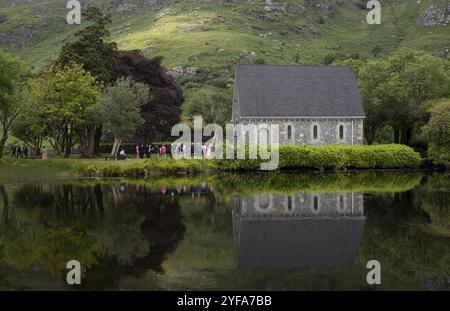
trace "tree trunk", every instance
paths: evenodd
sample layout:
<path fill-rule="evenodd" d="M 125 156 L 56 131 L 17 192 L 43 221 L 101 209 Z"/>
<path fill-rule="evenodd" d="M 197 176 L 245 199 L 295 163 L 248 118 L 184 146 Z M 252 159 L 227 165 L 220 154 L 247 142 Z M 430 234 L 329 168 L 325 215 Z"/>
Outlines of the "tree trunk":
<path fill-rule="evenodd" d="M 113 147 L 111 153 L 112 156 L 117 156 L 117 154 L 118 154 L 121 143 L 121 139 L 115 134 L 114 133 L 114 138 Z"/>
<path fill-rule="evenodd" d="M 83 127 L 83 131 L 81 136 L 80 134 L 82 149 L 82 157 L 93 157 L 94 155 L 95 135 L 95 126 L 93 125 L 87 125 Z"/>
<path fill-rule="evenodd" d="M 35 156 L 36 154 L 36 156 L 40 154 L 42 147 L 43 139 L 41 138 L 36 138 L 32 144 L 33 144 L 34 154 Z"/>
<path fill-rule="evenodd" d="M 3 124 L 2 129 L 2 136 L 0 139 L 0 159 L 3 158 L 4 149 L 6 144 L 7 138 L 8 140 L 8 135 L 9 127 L 7 124 L 7 120 L 3 120 L 2 123 Z"/>
<path fill-rule="evenodd" d="M 88 154 L 90 157 L 94 157 L 95 155 L 95 136 L 96 138 L 95 125 L 93 129 L 90 133 L 89 138 L 89 143 Z"/>
<path fill-rule="evenodd" d="M 2 185 L 0 185 L 0 195 L 2 200 L 3 206 L 3 217 L 4 217 L 2 222 L 6 224 L 8 222 L 9 218 L 9 202 L 7 193 L 4 186 Z"/>
<path fill-rule="evenodd" d="M 3 157 L 4 150 L 6 142 L 8 137 L 7 136 L 3 134 L 2 138 L 0 140 L 0 159 L 4 158 Z"/>
<path fill-rule="evenodd" d="M 54 137 L 54 141 L 53 146 L 55 156 L 56 155 L 60 155 L 60 146 L 59 137 Z"/>
<path fill-rule="evenodd" d="M 111 153 L 112 156 L 115 156 L 117 153 L 118 138 L 116 134 L 114 134 L 114 140 Z"/>
<path fill-rule="evenodd" d="M 100 154 L 100 146 L 101 138 L 103 133 L 102 129 L 102 125 L 98 125 L 97 127 L 96 125 L 95 134 L 94 151 L 95 154 L 98 155 Z"/>
<path fill-rule="evenodd" d="M 407 129 L 403 129 L 401 132 L 401 143 L 409 146 L 411 142 L 412 132 L 413 131 L 409 128 Z"/>
<path fill-rule="evenodd" d="M 73 144 L 72 142 L 73 140 L 72 134 L 70 133 L 68 133 L 66 137 L 65 146 L 65 158 L 68 158 L 70 156 Z"/>
<path fill-rule="evenodd" d="M 365 125 L 364 130 L 364 135 L 368 144 L 368 145 L 372 145 L 375 140 L 376 135 L 377 131 L 377 127 L 372 124 L 371 122 L 367 122 Z"/>
<path fill-rule="evenodd" d="M 122 141 L 120 138 L 117 145 L 116 153 L 116 157 L 118 153 L 119 153 Z"/>
<path fill-rule="evenodd" d="M 400 130 L 396 128 L 394 128 L 394 142 L 395 144 L 399 144 L 400 142 Z"/>

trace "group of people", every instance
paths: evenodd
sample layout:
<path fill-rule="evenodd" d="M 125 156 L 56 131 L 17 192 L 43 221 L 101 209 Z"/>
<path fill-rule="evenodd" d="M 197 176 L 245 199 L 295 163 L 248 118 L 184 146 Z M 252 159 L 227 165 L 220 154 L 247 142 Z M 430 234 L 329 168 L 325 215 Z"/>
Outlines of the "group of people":
<path fill-rule="evenodd" d="M 25 158 L 29 156 L 29 151 L 27 146 L 25 145 L 22 147 L 21 147 L 17 145 L 12 145 L 11 148 L 11 157 L 16 158 Z"/>
<path fill-rule="evenodd" d="M 143 159 L 153 157 L 171 157 L 176 155 L 183 157 L 199 156 L 204 157 L 209 157 L 213 154 L 215 150 L 214 145 L 210 144 L 206 145 L 197 143 L 192 143 L 191 146 L 182 143 L 178 143 L 173 150 L 174 150 L 175 154 L 172 154 L 172 145 L 157 145 L 137 144 L 135 147 L 136 155 L 136 159 Z M 118 156 L 118 160 L 123 160 L 127 159 L 127 155 L 125 149 L 121 149 Z"/>
<path fill-rule="evenodd" d="M 139 159 L 149 158 L 153 156 L 161 156 L 159 157 L 171 156 L 171 148 L 170 146 L 162 145 L 155 145 L 140 144 L 136 145 L 136 158 Z"/>

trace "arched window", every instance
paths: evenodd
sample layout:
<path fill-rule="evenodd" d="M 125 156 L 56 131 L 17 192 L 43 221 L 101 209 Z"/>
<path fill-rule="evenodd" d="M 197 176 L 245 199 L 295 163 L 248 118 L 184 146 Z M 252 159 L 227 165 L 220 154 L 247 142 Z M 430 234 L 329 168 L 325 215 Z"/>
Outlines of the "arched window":
<path fill-rule="evenodd" d="M 310 207 L 312 213 L 318 215 L 316 214 L 320 214 L 321 210 L 321 194 L 315 194 L 311 196 Z"/>
<path fill-rule="evenodd" d="M 289 125 L 287 127 L 287 139 L 290 139 L 288 140 L 292 139 L 292 127 L 293 126 Z"/>
<path fill-rule="evenodd" d="M 339 138 L 340 140 L 344 140 L 344 127 L 345 126 L 341 125 L 339 127 Z"/>
<path fill-rule="evenodd" d="M 319 200 L 318 196 L 314 196 L 313 199 L 313 209 L 316 213 L 319 209 Z"/>
<path fill-rule="evenodd" d="M 319 214 L 321 210 L 321 203 L 320 199 L 321 195 L 319 194 L 314 194 L 311 198 L 310 208 L 312 213 L 315 214 Z"/>
<path fill-rule="evenodd" d="M 313 128 L 313 139 L 316 140 L 318 139 L 318 125 L 314 125 Z"/>
<path fill-rule="evenodd" d="M 346 207 L 344 195 L 340 194 L 337 198 L 337 209 L 338 213 L 345 213 L 346 209 Z"/>
<path fill-rule="evenodd" d="M 258 139 L 259 144 L 265 144 L 269 145 L 270 143 L 270 137 L 269 130 L 266 128 L 260 128 L 259 131 L 259 141 Z"/>

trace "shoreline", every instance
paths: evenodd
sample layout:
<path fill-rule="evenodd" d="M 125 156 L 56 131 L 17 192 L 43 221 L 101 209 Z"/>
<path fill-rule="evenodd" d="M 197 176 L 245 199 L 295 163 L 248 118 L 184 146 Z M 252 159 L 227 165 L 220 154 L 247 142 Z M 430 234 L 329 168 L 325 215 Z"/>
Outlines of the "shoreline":
<path fill-rule="evenodd" d="M 220 166 L 220 162 L 213 160 L 187 160 L 163 159 L 159 158 L 140 160 L 110 161 L 105 161 L 101 158 L 91 159 L 70 159 L 31 160 L 27 159 L 6 159 L 0 160 L 0 180 L 2 177 L 21 176 L 29 176 L 81 178 L 112 178 L 117 177 L 140 178 L 190 176 L 201 174 L 211 175 L 223 173 L 259 173 L 257 174 L 284 173 L 300 174 L 307 173 L 348 173 L 371 172 L 417 172 L 426 173 L 441 172 L 446 173 L 450 172 L 449 166 L 426 166 L 387 168 L 321 168 L 309 167 L 295 168 L 283 168 L 272 171 L 267 171 L 237 168 L 237 169 L 224 168 Z"/>

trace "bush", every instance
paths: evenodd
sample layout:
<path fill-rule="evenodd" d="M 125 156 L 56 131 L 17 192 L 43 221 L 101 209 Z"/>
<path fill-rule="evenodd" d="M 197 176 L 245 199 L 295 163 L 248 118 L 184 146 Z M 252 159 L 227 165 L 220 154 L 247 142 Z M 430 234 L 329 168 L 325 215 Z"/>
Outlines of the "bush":
<path fill-rule="evenodd" d="M 147 160 L 135 161 L 113 161 L 107 162 L 99 161 L 87 164 L 80 163 L 72 170 L 77 174 L 82 176 L 99 177 L 144 177 L 165 175 L 188 174 L 193 174 L 210 170 L 209 169 L 209 162 L 197 160 L 176 160 L 172 158 L 152 158 Z"/>
<path fill-rule="evenodd" d="M 443 99 L 435 102 L 430 110 L 431 116 L 429 121 L 423 128 L 425 134 L 429 140 L 428 153 L 429 157 L 434 163 L 444 165 L 449 165 L 450 163 L 450 99 Z"/>
<path fill-rule="evenodd" d="M 319 170 L 332 169 L 336 170 L 355 169 L 383 169 L 406 168 L 414 168 L 418 166 L 421 160 L 421 156 L 411 148 L 403 145 L 384 145 L 362 146 L 308 146 L 280 145 L 279 152 L 280 159 L 278 169 L 315 169 Z M 261 162 L 267 162 L 267 160 L 255 159 L 257 160 L 244 159 L 246 160 L 216 160 L 215 163 L 221 170 L 229 171 L 242 170 L 259 170 Z"/>

